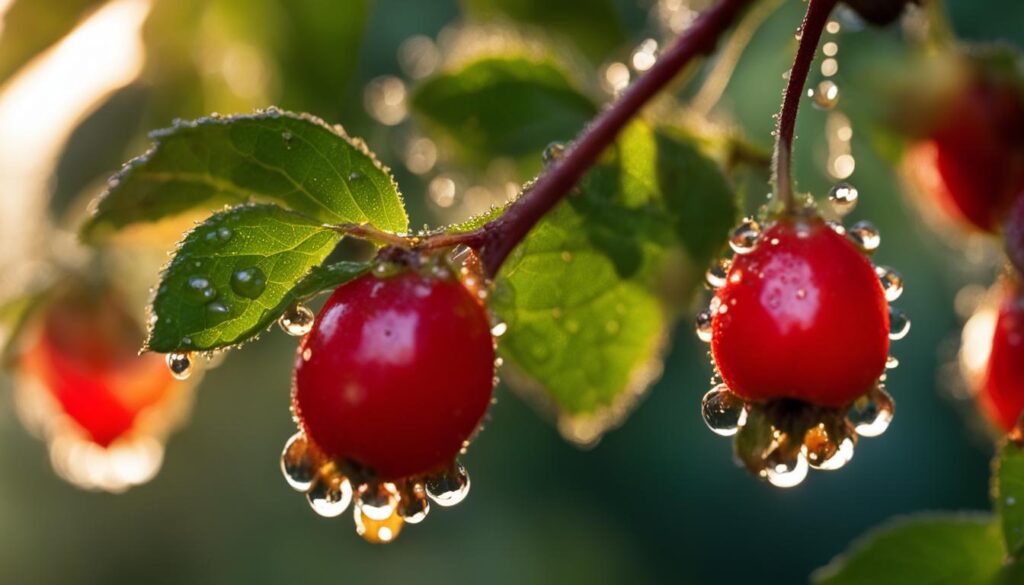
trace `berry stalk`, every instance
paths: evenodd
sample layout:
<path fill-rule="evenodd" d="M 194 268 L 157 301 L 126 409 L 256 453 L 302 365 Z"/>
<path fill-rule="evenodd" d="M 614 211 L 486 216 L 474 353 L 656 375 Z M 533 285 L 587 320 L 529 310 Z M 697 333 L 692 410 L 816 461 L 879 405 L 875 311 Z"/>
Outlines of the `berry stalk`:
<path fill-rule="evenodd" d="M 838 0 L 809 0 L 805 16 L 797 35 L 799 40 L 798 49 L 789 73 L 775 135 L 773 174 L 774 191 L 778 199 L 782 202 L 787 213 L 793 211 L 795 206 L 792 183 L 791 159 L 797 114 L 805 85 L 821 36 L 830 15 Z"/>
<path fill-rule="evenodd" d="M 447 247 L 458 244 L 464 244 L 478 250 L 487 277 L 494 277 L 509 254 L 543 216 L 548 212 L 570 191 L 627 124 L 657 94 L 668 85 L 685 66 L 696 57 L 712 51 L 721 35 L 752 0 L 720 0 L 716 5 L 703 13 L 660 57 L 657 63 L 643 75 L 609 108 L 604 111 L 578 135 L 569 151 L 538 178 L 534 186 L 508 208 L 503 215 L 472 232 L 461 234 L 441 234 L 426 238 L 413 246 L 426 249 Z"/>

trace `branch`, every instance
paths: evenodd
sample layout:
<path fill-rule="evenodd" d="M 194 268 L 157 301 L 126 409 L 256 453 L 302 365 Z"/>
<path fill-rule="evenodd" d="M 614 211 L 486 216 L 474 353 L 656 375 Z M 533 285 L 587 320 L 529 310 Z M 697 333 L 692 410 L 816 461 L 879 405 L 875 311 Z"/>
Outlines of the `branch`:
<path fill-rule="evenodd" d="M 797 114 L 808 74 L 822 33 L 831 12 L 839 0 L 809 0 L 804 20 L 798 33 L 799 43 L 794 62 L 790 71 L 775 134 L 773 180 L 775 194 L 783 204 L 787 212 L 793 211 L 794 205 L 791 164 L 792 150 Z"/>

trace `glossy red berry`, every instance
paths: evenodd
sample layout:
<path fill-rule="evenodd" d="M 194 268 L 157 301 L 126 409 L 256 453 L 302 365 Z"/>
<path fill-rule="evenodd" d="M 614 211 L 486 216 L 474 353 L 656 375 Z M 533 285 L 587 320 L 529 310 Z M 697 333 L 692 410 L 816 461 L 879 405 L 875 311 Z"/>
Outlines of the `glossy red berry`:
<path fill-rule="evenodd" d="M 1024 408 L 1024 291 L 1019 284 L 1008 281 L 999 286 L 997 308 L 984 308 L 969 322 L 965 332 L 962 357 L 968 370 L 968 374 L 975 387 L 976 398 L 983 413 L 996 426 L 1005 431 L 1011 430 L 1016 424 Z"/>
<path fill-rule="evenodd" d="M 491 401 L 495 356 L 488 315 L 480 300 L 458 280 L 405 271 L 386 278 L 364 275 L 338 288 L 320 312 L 311 332 L 300 345 L 294 374 L 293 408 L 304 432 L 316 446 L 332 459 L 345 460 L 374 474 L 378 479 L 389 480 L 430 472 L 451 463 L 478 426 Z"/>
<path fill-rule="evenodd" d="M 730 391 L 747 401 L 759 402 L 787 398 L 827 407 L 844 407 L 871 390 L 884 370 L 889 348 L 889 311 L 884 291 L 871 261 L 846 238 L 817 217 L 780 219 L 761 232 L 753 249 L 735 256 L 724 283 L 717 291 L 711 305 L 712 327 L 711 350 L 720 375 Z"/>

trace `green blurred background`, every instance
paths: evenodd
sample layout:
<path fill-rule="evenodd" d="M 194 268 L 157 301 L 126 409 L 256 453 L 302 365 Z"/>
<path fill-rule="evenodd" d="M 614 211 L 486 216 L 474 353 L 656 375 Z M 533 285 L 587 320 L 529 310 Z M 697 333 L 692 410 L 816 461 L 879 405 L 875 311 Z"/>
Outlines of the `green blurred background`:
<path fill-rule="evenodd" d="M 995 268 L 964 265 L 964 248 L 923 228 L 901 193 L 897 173 L 873 150 L 869 122 L 858 119 L 875 95 L 853 90 L 841 105 L 854 119 L 856 170 L 851 179 L 862 195 L 853 219 L 871 218 L 884 234 L 877 262 L 898 267 L 908 286 L 900 303 L 913 319 L 912 334 L 893 351 L 902 364 L 889 378 L 899 412 L 884 437 L 860 442 L 854 461 L 839 473 L 814 473 L 798 488 L 780 491 L 754 479 L 732 463 L 731 443 L 706 430 L 698 408 L 711 371 L 685 319 L 667 356 L 664 376 L 621 429 L 609 433 L 595 449 L 581 451 L 563 441 L 553 427 L 502 386 L 488 425 L 464 460 L 474 481 L 471 495 L 461 506 L 433 513 L 426 524 L 408 528 L 392 546 L 371 546 L 355 535 L 348 515 L 332 521 L 316 517 L 280 477 L 277 456 L 294 428 L 287 405 L 294 341 L 277 332 L 235 354 L 201 382 L 190 422 L 170 439 L 164 468 L 154 481 L 118 496 L 82 492 L 58 479 L 50 469 L 44 444 L 26 433 L 14 415 L 7 383 L 0 402 L 0 583 L 106 583 L 551 582 L 800 583 L 867 529 L 890 517 L 922 510 L 987 509 L 990 447 L 984 436 L 971 430 L 961 406 L 943 394 L 938 374 L 962 323 L 952 308 L 956 293 L 966 282 L 990 283 Z M 268 105 L 217 91 L 217 73 L 199 73 L 186 56 L 233 34 L 278 56 L 282 73 L 267 94 L 287 108 L 309 110 L 358 134 L 395 169 L 416 225 L 438 220 L 439 210 L 427 203 L 425 179 L 405 171 L 394 146 L 396 134 L 369 118 L 362 104 L 363 86 L 380 75 L 402 75 L 395 52 L 412 35 L 433 36 L 463 15 L 456 0 L 296 3 L 322 10 L 350 11 L 337 29 L 305 34 L 324 23 L 313 17 L 280 18 L 293 13 L 288 1 L 254 3 L 223 1 L 225 18 L 199 17 L 201 2 L 159 2 L 148 25 L 152 52 L 143 79 L 118 92 L 76 129 L 54 172 L 52 212 L 60 218 L 83 192 L 144 146 L 144 130 L 227 106 L 242 110 Z M 769 18 L 748 46 L 720 105 L 753 141 L 766 148 L 804 2 L 789 0 Z M 1024 6 L 1017 0 L 949 0 L 946 6 L 958 37 L 1024 43 Z M 840 88 L 907 50 L 898 32 L 845 28 L 840 40 Z M 656 34 L 649 0 L 614 1 L 616 25 L 605 30 L 587 54 L 623 59 L 640 40 Z M 824 114 L 804 107 L 798 132 L 797 172 L 802 188 L 823 194 L 831 183 L 823 171 Z M 570 13 L 585 28 L 590 11 Z M 322 73 L 346 71 L 351 62 L 351 79 Z"/>

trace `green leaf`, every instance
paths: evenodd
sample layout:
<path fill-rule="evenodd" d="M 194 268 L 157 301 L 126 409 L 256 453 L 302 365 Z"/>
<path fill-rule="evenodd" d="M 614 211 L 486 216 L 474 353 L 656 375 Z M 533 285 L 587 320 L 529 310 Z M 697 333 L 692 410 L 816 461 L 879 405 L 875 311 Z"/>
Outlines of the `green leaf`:
<path fill-rule="evenodd" d="M 255 115 L 204 118 L 193 122 L 179 122 L 171 128 L 151 133 L 155 143 L 148 153 L 128 163 L 111 181 L 107 192 L 99 199 L 94 216 L 83 227 L 83 236 L 91 240 L 134 223 L 150 222 L 196 209 L 214 209 L 221 205 L 260 201 L 274 202 L 325 223 L 368 223 L 385 231 L 402 232 L 409 226 L 402 199 L 388 170 L 380 165 L 361 142 L 348 137 L 340 127 L 332 127 L 317 118 L 272 109 Z"/>
<path fill-rule="evenodd" d="M 622 46 L 626 39 L 626 31 L 622 16 L 612 0 L 559 0 L 554 2 L 545 0 L 463 0 L 464 10 L 472 18 L 485 21 L 506 18 L 537 27 L 570 41 L 595 62 L 599 62 L 608 57 L 610 52 Z"/>
<path fill-rule="evenodd" d="M 430 78 L 414 90 L 410 99 L 412 111 L 422 125 L 451 142 L 464 161 L 482 168 L 499 156 L 527 160 L 533 171 L 540 167 L 540 153 L 550 142 L 570 140 L 598 112 L 595 103 L 586 96 L 559 62 L 547 56 L 510 54 L 503 55 L 487 55 L 468 62 L 453 70 L 446 70 Z"/>
<path fill-rule="evenodd" d="M 271 205 L 245 205 L 216 214 L 187 234 L 164 272 L 151 308 L 154 317 L 145 349 L 160 352 L 183 350 L 211 350 L 239 344 L 265 330 L 294 302 L 325 287 L 338 284 L 358 273 L 352 266 L 311 272 L 327 258 L 341 238 L 339 233 L 299 214 Z"/>
<path fill-rule="evenodd" d="M 677 308 L 688 302 L 711 253 L 723 242 L 736 214 L 735 203 L 715 163 L 702 155 L 678 133 L 655 132 L 638 122 L 625 131 L 614 151 L 583 180 L 578 191 L 546 216 L 510 256 L 498 277 L 492 307 L 509 327 L 499 346 L 513 387 L 556 411 L 562 435 L 579 444 L 594 443 L 604 431 L 619 423 L 661 371 L 662 352 Z M 670 171 L 665 165 L 680 166 L 687 173 Z"/>
<path fill-rule="evenodd" d="M 932 514 L 903 519 L 886 525 L 869 533 L 846 553 L 815 573 L 811 581 L 817 585 L 904 585 L 910 583 L 927 583 L 931 585 L 983 585 L 998 582 L 1005 555 L 996 521 L 987 514 Z"/>
<path fill-rule="evenodd" d="M 0 36 L 0 84 L 2 84 L 32 58 L 58 41 L 73 29 L 87 12 L 102 3 L 100 0 L 15 0 L 3 16 L 3 32 Z"/>
<path fill-rule="evenodd" d="M 1000 516 L 1006 548 L 1012 556 L 1018 556 L 1024 549 L 1024 452 L 1019 445 L 1011 441 L 1007 441 L 994 465 L 993 492 L 995 511 Z"/>

